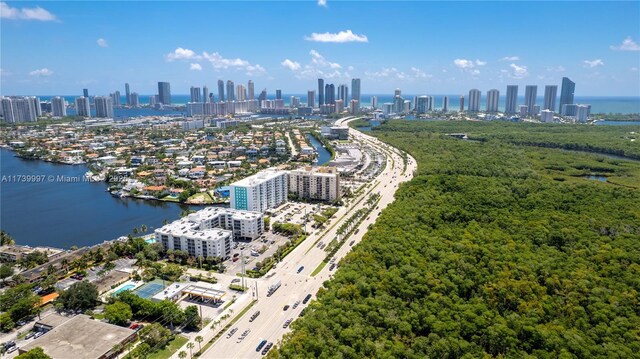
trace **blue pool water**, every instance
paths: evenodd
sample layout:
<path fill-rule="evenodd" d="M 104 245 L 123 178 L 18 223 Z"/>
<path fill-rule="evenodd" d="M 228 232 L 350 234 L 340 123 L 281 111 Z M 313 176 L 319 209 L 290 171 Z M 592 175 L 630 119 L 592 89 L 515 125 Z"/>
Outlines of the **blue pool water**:
<path fill-rule="evenodd" d="M 114 296 L 124 291 L 129 290 L 131 290 L 136 287 L 135 286 L 134 284 L 128 284 L 123 287 L 119 289 L 113 293 Z"/>

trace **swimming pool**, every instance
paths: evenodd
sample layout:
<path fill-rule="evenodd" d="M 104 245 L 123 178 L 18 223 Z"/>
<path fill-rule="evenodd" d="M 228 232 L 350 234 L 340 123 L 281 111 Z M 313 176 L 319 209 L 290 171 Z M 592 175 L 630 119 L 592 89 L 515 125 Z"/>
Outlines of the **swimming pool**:
<path fill-rule="evenodd" d="M 128 284 L 117 290 L 113 293 L 114 296 L 122 292 L 127 290 L 131 290 L 135 288 L 137 286 L 133 284 Z"/>

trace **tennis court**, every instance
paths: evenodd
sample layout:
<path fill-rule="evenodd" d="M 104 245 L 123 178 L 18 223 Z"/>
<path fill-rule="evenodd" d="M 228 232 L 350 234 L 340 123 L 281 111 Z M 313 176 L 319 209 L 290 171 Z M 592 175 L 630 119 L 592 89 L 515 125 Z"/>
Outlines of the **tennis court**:
<path fill-rule="evenodd" d="M 165 287 L 162 280 L 155 280 L 145 284 L 132 292 L 140 297 L 147 299 L 152 297 L 156 294 L 163 290 Z"/>

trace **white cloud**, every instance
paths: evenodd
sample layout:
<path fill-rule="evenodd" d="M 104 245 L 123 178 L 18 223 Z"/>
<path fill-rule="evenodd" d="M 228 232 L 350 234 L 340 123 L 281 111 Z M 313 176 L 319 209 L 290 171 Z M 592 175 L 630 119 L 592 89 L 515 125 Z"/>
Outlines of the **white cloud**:
<path fill-rule="evenodd" d="M 632 67 L 630 70 L 633 72 L 637 72 L 638 70 L 638 68 L 636 67 Z M 0 68 L 0 73 L 2 72 Z"/>
<path fill-rule="evenodd" d="M 475 61 L 466 59 L 456 59 L 453 61 L 455 66 L 462 70 L 471 74 L 472 75 L 476 76 L 480 74 L 480 70 L 476 67 L 486 65 L 487 63 L 486 61 L 476 60 Z"/>
<path fill-rule="evenodd" d="M 519 66 L 513 63 L 509 65 L 512 70 L 509 74 L 510 77 L 516 79 L 521 79 L 526 77 L 529 75 L 528 71 L 527 66 L 521 65 L 523 66 Z"/>
<path fill-rule="evenodd" d="M 345 79 L 350 78 L 350 73 L 346 71 L 352 71 L 354 70 L 353 66 L 347 66 L 345 71 L 342 65 L 338 63 L 329 61 L 317 51 L 312 49 L 309 53 L 310 57 L 310 60 L 307 64 L 303 65 L 297 62 L 286 59 L 281 63 L 281 65 L 288 68 L 295 73 L 296 78 L 312 79 L 311 78 L 321 77 L 331 79 Z"/>
<path fill-rule="evenodd" d="M 501 58 L 500 61 L 518 61 L 520 60 L 519 56 L 508 56 Z"/>
<path fill-rule="evenodd" d="M 411 67 L 411 70 L 413 74 L 414 78 L 418 79 L 423 78 L 431 78 L 434 76 L 426 74 L 425 72 L 420 69 L 415 67 Z"/>
<path fill-rule="evenodd" d="M 41 68 L 43 69 L 32 70 L 34 71 L 29 72 L 29 75 L 33 76 L 44 77 L 51 76 L 53 73 L 54 72 L 46 68 Z"/>
<path fill-rule="evenodd" d="M 317 2 L 318 6 L 327 7 L 327 0 L 318 0 Z"/>
<path fill-rule="evenodd" d="M 400 70 L 394 67 L 389 67 L 387 68 L 383 68 L 379 71 L 369 72 L 365 72 L 365 76 L 369 78 L 374 80 L 381 79 L 390 80 L 409 81 L 413 81 L 417 80 L 422 79 L 432 78 L 433 76 L 426 73 L 420 69 L 415 67 L 411 67 L 408 73 Z"/>
<path fill-rule="evenodd" d="M 623 40 L 622 44 L 618 46 L 611 46 L 609 47 L 613 50 L 626 51 L 640 51 L 640 45 L 633 41 L 631 37 L 629 36 Z"/>
<path fill-rule="evenodd" d="M 170 62 L 178 60 L 184 60 L 195 61 L 190 64 L 190 69 L 199 71 L 203 68 L 198 62 L 208 61 L 215 70 L 228 69 L 245 70 L 247 75 L 260 75 L 266 73 L 266 69 L 258 64 L 252 64 L 248 61 L 240 58 L 225 58 L 217 52 L 210 53 L 204 52 L 200 55 L 194 51 L 189 49 L 179 47 L 165 56 L 166 60 Z"/>
<path fill-rule="evenodd" d="M 547 71 L 554 72 L 562 72 L 566 71 L 566 68 L 560 65 L 559 66 L 551 67 L 547 67 Z"/>
<path fill-rule="evenodd" d="M 108 44 L 106 40 L 102 38 L 98 38 L 96 42 L 98 46 L 104 48 L 108 47 Z"/>
<path fill-rule="evenodd" d="M 305 36 L 305 40 L 309 41 L 320 42 L 343 43 L 348 42 L 368 42 L 368 39 L 366 35 L 362 35 L 354 34 L 351 29 L 345 31 L 341 31 L 337 33 L 313 33 L 309 36 Z"/>
<path fill-rule="evenodd" d="M 4 69 L 0 68 L 0 76 L 9 76 L 13 74 L 11 72 Z"/>
<path fill-rule="evenodd" d="M 285 59 L 282 63 L 281 61 L 281 65 L 291 70 L 292 71 L 296 71 L 300 69 L 301 67 L 301 66 L 298 62 L 292 61 L 288 59 Z"/>
<path fill-rule="evenodd" d="M 30 8 L 13 8 L 9 6 L 6 2 L 0 2 L 0 18 L 15 20 L 26 20 L 49 21 L 53 21 L 57 20 L 56 16 L 52 14 L 48 11 L 40 7 Z"/>
<path fill-rule="evenodd" d="M 464 70 L 473 68 L 475 65 L 473 61 L 472 60 L 460 59 L 455 59 L 454 61 L 454 65 L 461 69 L 465 69 Z"/>
<path fill-rule="evenodd" d="M 315 50 L 312 49 L 309 53 L 311 55 L 312 59 L 312 63 L 318 65 L 322 67 L 329 67 L 333 69 L 339 69 L 343 67 L 340 64 L 331 62 L 326 60 L 322 55 Z"/>
<path fill-rule="evenodd" d="M 198 55 L 193 51 L 189 49 L 178 47 L 172 52 L 166 55 L 167 61 L 182 60 L 198 60 L 202 58 L 202 57 Z"/>
<path fill-rule="evenodd" d="M 594 68 L 600 66 L 604 66 L 604 62 L 600 59 L 595 59 L 593 60 L 585 60 L 583 61 L 584 65 L 584 67 L 590 68 Z"/>

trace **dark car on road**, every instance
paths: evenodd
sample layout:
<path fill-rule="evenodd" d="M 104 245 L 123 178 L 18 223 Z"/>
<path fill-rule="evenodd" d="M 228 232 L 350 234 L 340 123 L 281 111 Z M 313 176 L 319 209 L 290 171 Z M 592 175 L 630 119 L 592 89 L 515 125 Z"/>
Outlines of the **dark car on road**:
<path fill-rule="evenodd" d="M 259 344 L 256 349 L 256 352 L 259 352 L 265 345 L 266 343 L 267 345 L 267 340 L 262 340 Z"/>

